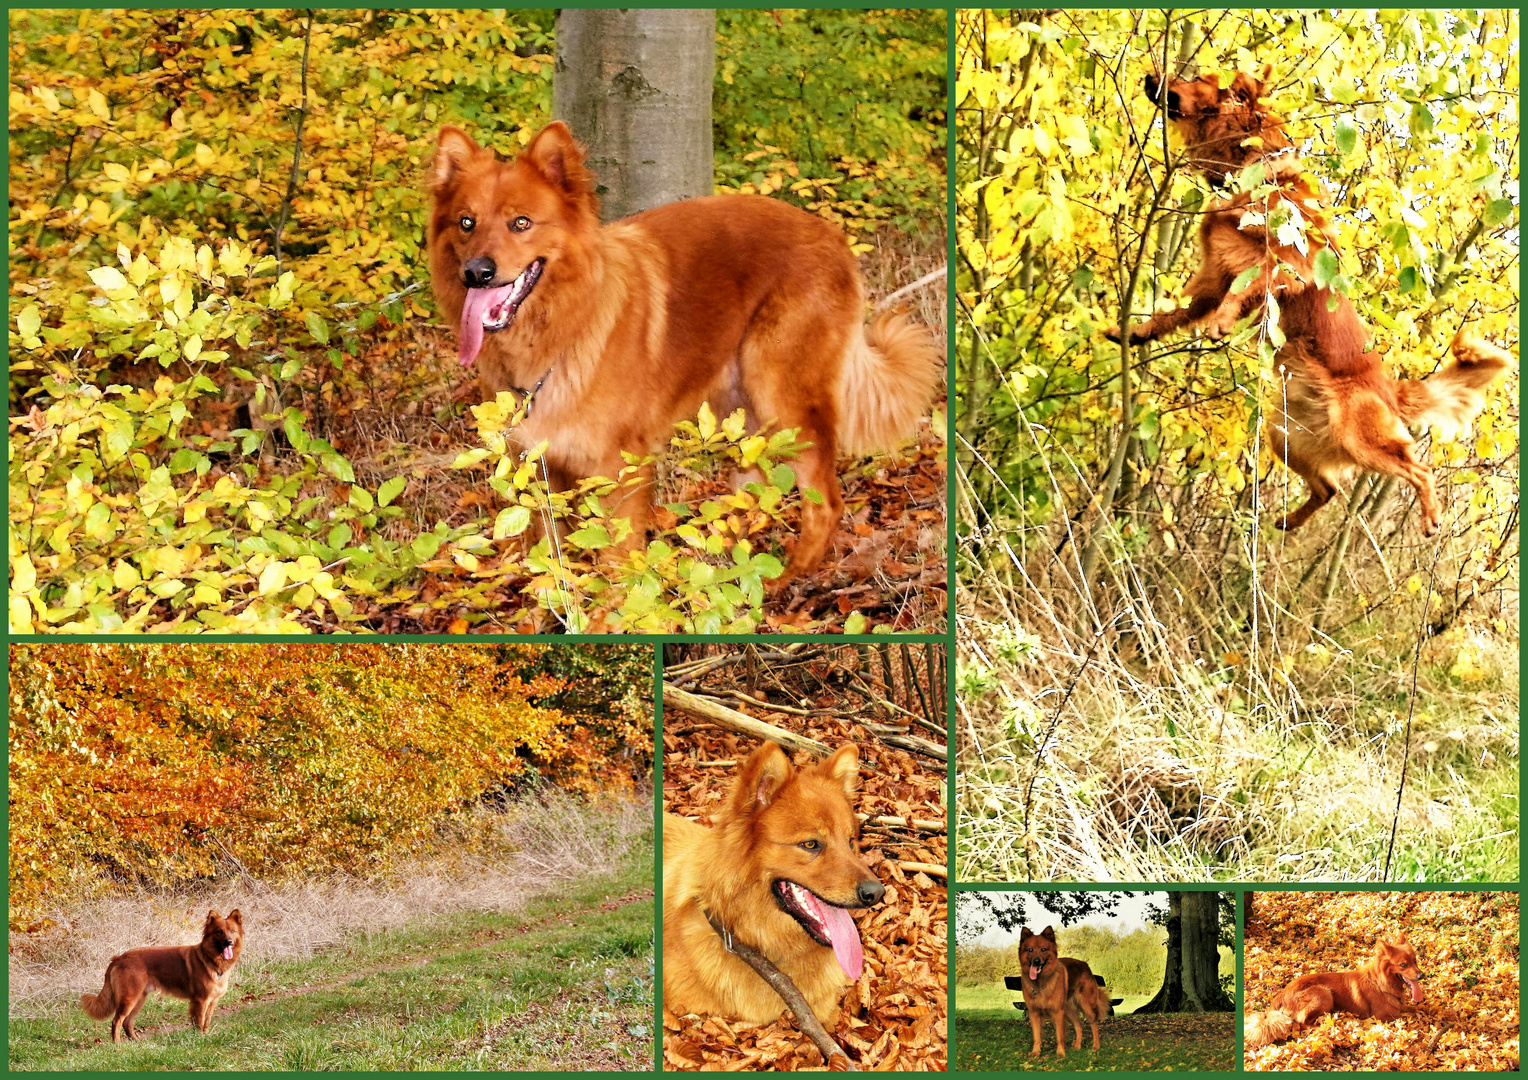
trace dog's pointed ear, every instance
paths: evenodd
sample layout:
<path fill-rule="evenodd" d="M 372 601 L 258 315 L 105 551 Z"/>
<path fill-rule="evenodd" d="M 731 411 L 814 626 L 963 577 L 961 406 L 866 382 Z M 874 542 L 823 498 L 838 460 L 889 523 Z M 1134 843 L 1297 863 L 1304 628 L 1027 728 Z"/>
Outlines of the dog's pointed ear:
<path fill-rule="evenodd" d="M 592 191 L 593 177 L 585 165 L 585 149 L 575 138 L 566 123 L 553 120 L 534 138 L 522 154 L 522 159 L 526 161 L 552 185 L 569 194 L 585 194 Z"/>
<path fill-rule="evenodd" d="M 793 775 L 794 768 L 779 745 L 769 741 L 748 758 L 739 774 L 732 796 L 732 811 L 740 817 L 747 817 L 772 805 L 785 785 Z"/>
<path fill-rule="evenodd" d="M 209 912 L 203 926 L 211 926 L 215 924 L 219 918 L 219 916 L 216 910 L 212 908 Z"/>
<path fill-rule="evenodd" d="M 1048 925 L 1041 933 L 1042 936 L 1048 939 L 1054 944 L 1056 941 L 1056 933 L 1053 926 Z"/>
<path fill-rule="evenodd" d="M 817 768 L 835 782 L 841 785 L 846 795 L 852 799 L 856 790 L 859 773 L 859 751 L 855 744 L 846 744 L 836 751 Z"/>
<path fill-rule="evenodd" d="M 1231 87 L 1231 95 L 1249 105 L 1255 105 L 1263 92 L 1263 83 L 1257 79 L 1243 72 L 1237 72 Z"/>
<path fill-rule="evenodd" d="M 236 908 L 229 913 L 227 920 L 236 923 L 242 928 L 242 919 L 240 910 Z"/>
<path fill-rule="evenodd" d="M 449 187 L 463 167 L 477 155 L 486 152 L 462 129 L 452 126 L 444 126 L 437 136 L 437 146 L 431 169 L 431 188 L 437 193 Z"/>
<path fill-rule="evenodd" d="M 1021 930 L 1021 935 L 1020 940 L 1021 944 L 1029 938 L 1036 936 L 1028 927 L 1023 927 Z"/>

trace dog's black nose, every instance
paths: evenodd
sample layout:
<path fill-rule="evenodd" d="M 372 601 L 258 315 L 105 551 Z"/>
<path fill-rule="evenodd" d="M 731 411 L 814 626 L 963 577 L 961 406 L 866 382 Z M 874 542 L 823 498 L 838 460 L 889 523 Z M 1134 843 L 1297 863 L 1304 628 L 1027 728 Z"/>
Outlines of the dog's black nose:
<path fill-rule="evenodd" d="M 1148 99 L 1155 103 L 1159 102 L 1159 98 L 1161 83 L 1157 75 L 1153 74 L 1149 74 L 1145 77 L 1144 84 L 1144 92 Z"/>
<path fill-rule="evenodd" d="M 481 288 L 491 285 L 496 275 L 496 265 L 491 258 L 484 256 L 468 260 L 463 267 L 463 279 L 466 286 L 470 288 Z"/>
<path fill-rule="evenodd" d="M 858 884 L 857 893 L 860 904 L 864 906 L 869 906 L 879 903 L 883 898 L 885 891 L 884 887 L 878 880 L 868 879 L 862 881 Z"/>

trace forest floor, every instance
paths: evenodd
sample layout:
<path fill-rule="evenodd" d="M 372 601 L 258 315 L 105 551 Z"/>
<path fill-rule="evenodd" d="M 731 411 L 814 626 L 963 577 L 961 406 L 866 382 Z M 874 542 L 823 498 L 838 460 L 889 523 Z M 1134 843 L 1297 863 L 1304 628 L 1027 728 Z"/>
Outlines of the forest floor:
<path fill-rule="evenodd" d="M 1451 1073 L 1518 1070 L 1520 1049 L 1519 962 L 1520 899 L 1516 892 L 1472 892 L 1257 892 L 1251 894 L 1245 929 L 1245 999 L 1248 1011 L 1260 1011 L 1284 986 L 1303 973 L 1353 970 L 1373 956 L 1376 941 L 1404 935 L 1418 952 L 1422 1002 L 1403 1002 L 1401 1017 L 1389 1022 L 1331 1014 L 1282 1043 L 1245 1051 L 1245 1068 L 1250 1071 L 1390 1071 Z"/>

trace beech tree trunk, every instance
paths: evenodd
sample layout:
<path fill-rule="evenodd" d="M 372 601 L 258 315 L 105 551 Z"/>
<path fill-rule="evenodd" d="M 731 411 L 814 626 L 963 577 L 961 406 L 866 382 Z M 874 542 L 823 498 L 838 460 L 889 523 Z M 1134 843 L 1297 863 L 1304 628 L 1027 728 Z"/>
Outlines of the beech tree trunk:
<path fill-rule="evenodd" d="M 1235 1002 L 1221 989 L 1219 981 L 1219 894 L 1215 892 L 1169 892 L 1168 939 L 1164 983 L 1155 996 L 1138 1013 L 1232 1011 Z"/>
<path fill-rule="evenodd" d="M 604 221 L 615 220 L 666 203 L 713 193 L 712 103 L 716 32 L 714 9 L 561 9 L 556 21 L 553 117 L 567 122 L 575 135 L 589 150 L 588 161 L 596 176 Z"/>

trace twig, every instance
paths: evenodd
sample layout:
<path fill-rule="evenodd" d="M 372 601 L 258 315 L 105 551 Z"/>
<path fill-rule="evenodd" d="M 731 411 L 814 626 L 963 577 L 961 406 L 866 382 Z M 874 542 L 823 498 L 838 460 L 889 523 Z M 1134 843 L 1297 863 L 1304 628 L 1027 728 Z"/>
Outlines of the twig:
<path fill-rule="evenodd" d="M 947 869 L 944 865 L 916 862 L 900 862 L 896 864 L 902 871 L 921 872 L 932 876 L 947 877 Z"/>
<path fill-rule="evenodd" d="M 777 992 L 794 1014 L 799 1028 L 806 1034 L 822 1053 L 830 1071 L 859 1071 L 843 1050 L 829 1035 L 793 982 L 758 950 L 735 938 L 730 931 L 722 926 L 714 914 L 707 912 L 705 917 L 722 940 L 724 947 L 753 968 L 768 985 Z M 835 1059 L 843 1063 L 835 1065 Z"/>
<path fill-rule="evenodd" d="M 898 828 L 943 835 L 948 831 L 945 822 L 923 819 L 909 819 L 904 817 L 887 815 L 872 816 L 856 815 L 864 826 Z"/>
<path fill-rule="evenodd" d="M 946 747 L 907 733 L 895 728 L 863 721 L 862 724 L 882 741 L 908 751 L 925 754 L 940 761 L 947 761 L 947 751 Z"/>
<path fill-rule="evenodd" d="M 302 104 L 298 111 L 293 162 L 286 191 L 276 225 L 274 243 L 274 252 L 278 279 L 281 272 L 282 248 L 282 234 L 290 212 L 295 194 L 299 172 L 302 146 L 302 136 L 308 105 L 308 94 L 307 83 L 312 29 L 314 14 L 310 8 L 307 12 L 307 20 L 301 74 Z"/>
<path fill-rule="evenodd" d="M 1439 558 L 1441 557 L 1441 541 L 1434 541 L 1434 558 L 1430 569 L 1427 588 L 1423 596 L 1421 617 L 1418 627 L 1411 676 L 1411 681 L 1401 763 L 1401 772 L 1383 872 L 1381 880 L 1388 881 L 1405 787 L 1408 778 L 1411 738 L 1416 704 L 1420 653 L 1427 635 L 1428 623 L 1428 610 L 1430 606 Z"/>
<path fill-rule="evenodd" d="M 898 299 L 938 280 L 947 279 L 948 275 L 947 265 L 941 265 L 938 269 L 934 270 L 908 285 L 901 287 L 885 297 L 876 304 L 874 310 L 878 311 L 888 306 Z"/>

